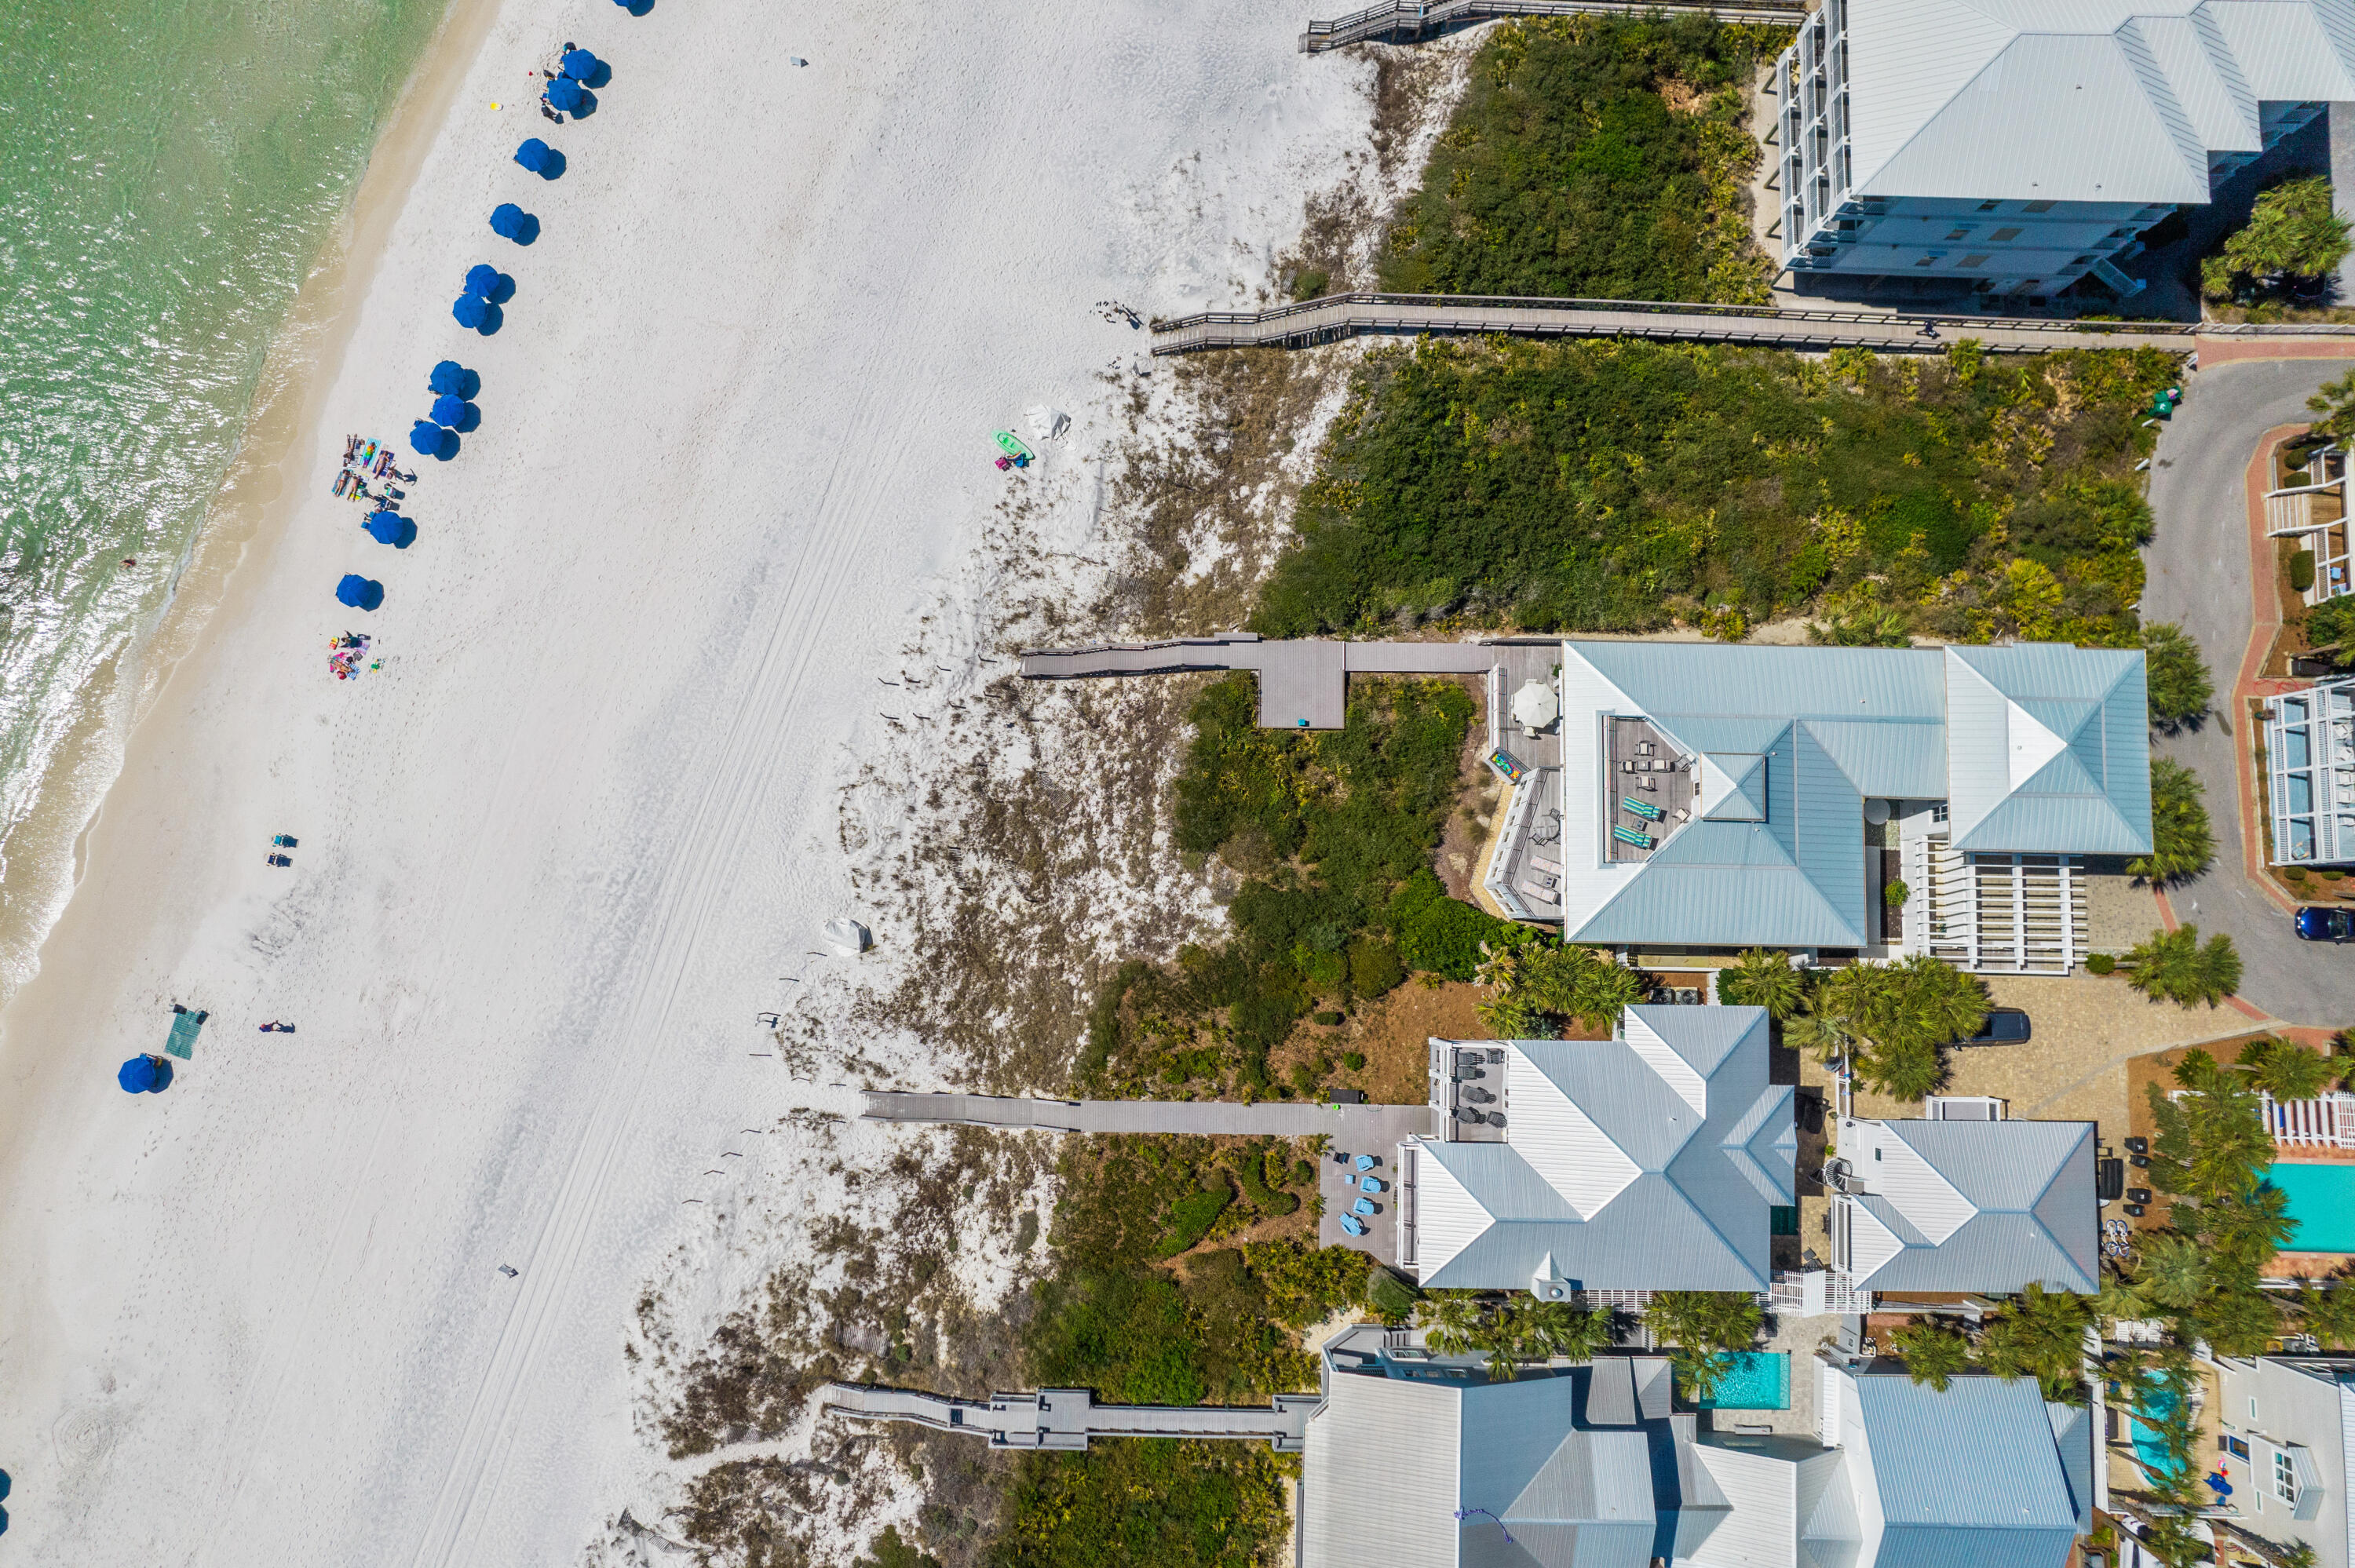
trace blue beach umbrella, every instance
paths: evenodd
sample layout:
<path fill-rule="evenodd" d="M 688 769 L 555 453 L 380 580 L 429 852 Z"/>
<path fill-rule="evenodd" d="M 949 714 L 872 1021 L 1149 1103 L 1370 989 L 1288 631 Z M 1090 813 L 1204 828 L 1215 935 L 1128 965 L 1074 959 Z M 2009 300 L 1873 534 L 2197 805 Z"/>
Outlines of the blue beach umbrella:
<path fill-rule="evenodd" d="M 584 48 L 574 48 L 561 56 L 560 66 L 565 76 L 584 82 L 592 77 L 602 63 L 592 52 Z"/>
<path fill-rule="evenodd" d="M 455 429 L 464 418 L 468 407 L 466 400 L 453 393 L 445 393 L 435 399 L 431 410 L 431 418 L 434 425 Z"/>
<path fill-rule="evenodd" d="M 382 603 L 383 588 L 381 584 L 355 573 L 346 575 L 340 579 L 336 591 L 336 599 L 346 606 L 372 611 Z"/>
<path fill-rule="evenodd" d="M 453 305 L 453 315 L 458 323 L 470 329 L 480 330 L 487 317 L 490 308 L 487 302 L 478 295 L 469 293 L 461 296 Z"/>
<path fill-rule="evenodd" d="M 388 509 L 373 514 L 363 525 L 366 532 L 378 542 L 398 548 L 406 548 L 416 537 L 417 529 L 414 521 Z"/>
<path fill-rule="evenodd" d="M 430 420 L 419 420 L 413 425 L 410 439 L 411 449 L 421 456 L 438 456 L 450 432 L 442 426 Z"/>
<path fill-rule="evenodd" d="M 437 394 L 453 394 L 463 397 L 467 396 L 466 384 L 474 374 L 455 361 L 446 359 L 436 364 L 429 375 L 428 391 Z"/>
<path fill-rule="evenodd" d="M 127 1093 L 161 1093 L 172 1081 L 172 1069 L 168 1062 L 154 1056 L 140 1055 L 124 1062 L 118 1072 L 118 1084 Z"/>
<path fill-rule="evenodd" d="M 501 275 L 496 269 L 486 263 L 478 263 L 470 269 L 464 279 L 464 290 L 465 293 L 479 296 L 486 300 L 490 299 L 500 283 Z"/>
<path fill-rule="evenodd" d="M 538 236 L 539 226 L 538 218 L 512 203 L 504 203 L 495 208 L 490 219 L 490 227 L 495 233 L 520 245 L 529 245 Z"/>
<path fill-rule="evenodd" d="M 566 76 L 550 83 L 545 95 L 549 105 L 559 111 L 577 113 L 587 96 L 586 90 L 576 81 Z"/>
<path fill-rule="evenodd" d="M 555 151 L 538 136 L 524 140 L 514 155 L 517 163 L 531 172 L 544 173 L 545 165 Z"/>

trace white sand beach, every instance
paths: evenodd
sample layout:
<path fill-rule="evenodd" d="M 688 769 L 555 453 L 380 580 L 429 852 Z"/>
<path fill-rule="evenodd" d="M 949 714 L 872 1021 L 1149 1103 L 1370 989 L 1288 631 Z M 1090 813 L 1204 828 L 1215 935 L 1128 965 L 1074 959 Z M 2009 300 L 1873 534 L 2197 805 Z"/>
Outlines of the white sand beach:
<path fill-rule="evenodd" d="M 372 174 L 347 272 L 357 286 L 261 522 L 219 585 L 219 604 L 154 699 L 80 850 L 81 880 L 0 1033 L 0 1466 L 13 1476 L 11 1558 L 59 1565 L 570 1563 L 666 1461 L 637 1426 L 623 1344 L 639 1294 L 705 1211 L 684 1204 L 719 1155 L 794 1101 L 756 1015 L 781 1005 L 827 916 L 861 910 L 836 832 L 836 793 L 884 736 L 879 694 L 922 633 L 941 696 L 991 678 L 979 650 L 922 624 L 1009 485 L 1039 484 L 1084 528 L 1109 366 L 1143 355 L 1145 334 L 1091 308 L 1116 299 L 1147 314 L 1246 300 L 1368 127 L 1365 62 L 1294 51 L 1305 10 L 1235 0 L 1023 6 L 731 7 L 664 0 L 635 18 L 606 0 L 466 0 L 407 110 L 421 156 L 414 181 Z M 327 494 L 348 431 L 403 444 L 417 542 L 396 552 L 360 533 L 361 510 Z M 449 356 L 481 373 L 481 426 L 447 463 L 405 453 L 432 363 Z M 535 112 L 526 74 L 569 38 L 612 64 L 593 117 L 556 129 Z M 210 1012 L 193 1060 L 160 1097 L 121 1093 L 116 1065 L 163 1042 L 174 1001 Z M 1044 402 L 1082 418 L 1033 475 L 1000 475 L 989 435 Z M 517 281 L 496 336 L 462 331 L 449 305 L 480 260 Z M 329 639 L 365 631 L 384 668 L 334 680 Z M 487 213 L 512 199 L 543 220 L 527 249 L 492 236 Z M 563 178 L 543 184 L 509 156 L 536 133 L 566 154 Z M 384 584 L 374 614 L 339 607 L 335 583 L 355 570 Z M 288 870 L 263 863 L 275 832 L 298 838 Z"/>

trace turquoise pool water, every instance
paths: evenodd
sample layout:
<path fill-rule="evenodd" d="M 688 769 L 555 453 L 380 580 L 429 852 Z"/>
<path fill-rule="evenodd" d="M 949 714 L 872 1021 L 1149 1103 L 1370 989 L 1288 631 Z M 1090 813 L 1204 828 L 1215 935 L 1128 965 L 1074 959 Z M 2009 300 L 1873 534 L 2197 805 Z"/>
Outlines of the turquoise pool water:
<path fill-rule="evenodd" d="M 2136 1415 L 2129 1415 L 2129 1425 L 2131 1440 L 2138 1460 L 2146 1470 L 2162 1479 L 2169 1478 L 2173 1469 L 2166 1446 L 2159 1433 Z M 2179 1402 L 2173 1392 L 2162 1386 L 2148 1387 L 2140 1404 L 2141 1411 L 2161 1420 L 2171 1419 L 2177 1413 Z"/>
<path fill-rule="evenodd" d="M 1703 1408 L 1739 1410 L 1780 1410 L 1788 1409 L 1789 1353 L 1748 1351 L 1731 1353 L 1724 1358 L 1731 1365 L 1712 1397 L 1697 1402 Z"/>
<path fill-rule="evenodd" d="M 2355 1165 L 2328 1163 L 2276 1163 L 2268 1170 L 2267 1182 L 2287 1194 L 2288 1213 L 2296 1227 L 2283 1250 L 2297 1252 L 2355 1253 Z"/>

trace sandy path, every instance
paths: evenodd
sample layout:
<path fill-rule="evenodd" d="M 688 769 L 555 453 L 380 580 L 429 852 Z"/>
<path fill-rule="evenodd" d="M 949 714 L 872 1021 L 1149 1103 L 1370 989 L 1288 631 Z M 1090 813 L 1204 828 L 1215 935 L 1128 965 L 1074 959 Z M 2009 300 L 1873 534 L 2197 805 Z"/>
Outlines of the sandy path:
<path fill-rule="evenodd" d="M 823 916 L 857 905 L 834 842 L 834 803 L 927 596 L 1007 483 L 988 466 L 988 432 L 1040 400 L 1082 410 L 1103 365 L 1143 343 L 1088 308 L 1114 296 L 1148 312 L 1231 302 L 1298 224 L 1299 194 L 1364 133 L 1358 65 L 1293 53 L 1294 15 L 1250 4 L 873 6 L 820 16 L 664 0 L 636 20 L 603 1 L 507 0 L 403 207 L 339 371 L 285 468 L 296 502 L 229 579 L 217 620 L 160 694 L 85 845 L 85 874 L 33 980 L 0 1022 L 0 1085 L 20 1112 L 0 1178 L 0 1466 L 13 1473 L 11 1549 L 27 1561 L 84 1563 L 463 1563 L 568 1561 L 655 1460 L 634 1435 L 622 1330 L 719 1152 L 791 1098 L 751 1021 L 778 1001 Z M 483 427 L 413 490 L 420 540 L 398 554 L 358 535 L 358 512 L 325 495 L 346 429 L 395 438 L 424 407 L 424 370 L 449 355 L 481 371 Z M 529 64 L 568 37 L 613 63 L 596 116 L 559 132 L 511 107 Z M 120 1095 L 114 1065 L 162 1040 L 172 999 L 212 1010 L 196 1060 L 164 1097 Z M 496 337 L 463 334 L 447 313 L 466 266 L 486 259 L 517 280 Z M 389 667 L 345 685 L 324 669 L 328 637 L 365 629 Z M 507 161 L 516 141 L 546 129 L 571 168 L 544 185 Z M 506 198 L 540 215 L 544 237 L 517 250 L 483 227 Z M 329 589 L 349 569 L 386 584 L 373 617 L 339 609 Z M 300 837 L 291 873 L 262 865 L 266 839 Z"/>

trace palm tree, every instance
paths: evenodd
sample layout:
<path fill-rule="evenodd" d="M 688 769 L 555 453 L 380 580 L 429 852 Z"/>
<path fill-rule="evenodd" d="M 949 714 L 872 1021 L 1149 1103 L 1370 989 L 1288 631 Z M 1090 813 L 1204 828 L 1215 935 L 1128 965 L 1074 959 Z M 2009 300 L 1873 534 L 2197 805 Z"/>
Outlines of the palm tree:
<path fill-rule="evenodd" d="M 1718 971 L 1719 1000 L 1730 1005 L 1761 1006 L 1777 1022 L 1786 1022 L 1801 1010 L 1806 1001 L 1806 982 L 1803 972 L 1792 967 L 1788 953 L 1777 949 L 1753 948 L 1743 951 L 1735 963 Z"/>
<path fill-rule="evenodd" d="M 2296 1043 L 2267 1035 L 2246 1045 L 2236 1059 L 2236 1066 L 2245 1072 L 2250 1086 L 2279 1101 L 2310 1100 L 2316 1098 L 2328 1087 L 2333 1077 L 2329 1058 Z"/>
<path fill-rule="evenodd" d="M 1731 1361 L 1722 1354 L 1680 1347 L 1673 1351 L 1670 1358 L 1673 1376 L 1688 1400 L 1697 1404 L 1712 1398 L 1722 1381 L 1731 1370 Z"/>
<path fill-rule="evenodd" d="M 1795 1017 L 1786 1028 L 1785 1041 L 1795 1047 L 1810 1051 L 1827 1065 L 1845 1060 L 1854 1062 L 1866 1046 L 1864 1036 L 1834 1013 L 1817 1011 Z"/>
<path fill-rule="evenodd" d="M 1482 1314 L 1476 1301 L 1469 1297 L 1435 1295 L 1425 1298 L 1416 1307 L 1416 1321 L 1425 1331 L 1425 1345 L 1434 1355 L 1457 1356 L 1471 1353 L 1480 1334 Z"/>
<path fill-rule="evenodd" d="M 1753 1347 L 1763 1319 L 1753 1296 L 1742 1292 L 1666 1291 L 1654 1294 L 1645 1314 L 1645 1321 L 1656 1338 L 1696 1352 L 1746 1351 Z"/>
<path fill-rule="evenodd" d="M 1491 1382 L 1512 1382 L 1517 1377 L 1518 1368 L 1514 1344 L 1508 1339 L 1499 1336 L 1487 1346 L 1486 1373 Z"/>
<path fill-rule="evenodd" d="M 1589 1361 L 1614 1339 L 1614 1313 L 1609 1308 L 1583 1309 L 1564 1301 L 1516 1301 L 1507 1311 L 1507 1322 L 1521 1354 L 1531 1359 L 1560 1356 L 1573 1361 Z"/>
<path fill-rule="evenodd" d="M 1870 1086 L 1902 1099 L 1918 1100 L 1934 1091 L 1945 1078 L 1945 1065 L 1935 1044 L 1916 1039 L 1883 1044 L 1868 1053 L 1859 1063 L 1859 1076 Z"/>
<path fill-rule="evenodd" d="M 2250 1284 L 2217 1291 L 2202 1303 L 2196 1315 L 2200 1334 L 2219 1353 L 2231 1356 L 2255 1356 L 2264 1353 L 2271 1340 L 2281 1333 L 2281 1313 L 2274 1297 Z"/>
<path fill-rule="evenodd" d="M 2355 1285 L 2344 1280 L 2328 1280 L 2319 1288 L 2309 1283 L 2304 1285 L 2297 1298 L 2297 1308 L 2305 1328 L 2326 1349 L 2348 1350 L 2355 1347 Z"/>
<path fill-rule="evenodd" d="M 2200 1001 L 2212 1008 L 2238 989 L 2243 967 L 2230 938 L 2220 934 L 2201 947 L 2197 927 L 2186 925 L 2172 932 L 2158 931 L 2129 950 L 2123 962 L 2128 970 L 2128 985 L 2154 999 L 2169 1001 L 2185 1008 Z"/>
<path fill-rule="evenodd" d="M 2208 1261 L 2198 1241 L 2190 1236 L 2169 1233 L 2150 1236 L 2141 1244 L 2135 1282 L 2141 1295 L 2161 1306 L 2179 1311 L 2191 1309 L 2208 1291 L 2210 1280 Z"/>
<path fill-rule="evenodd" d="M 2066 1292 L 2048 1291 L 2032 1282 L 2015 1301 L 1987 1321 L 1981 1341 L 1981 1361 L 1990 1371 L 2008 1379 L 2035 1377 L 2049 1400 L 2071 1402 L 2083 1393 L 2084 1332 L 2093 1317 L 2093 1298 Z"/>
<path fill-rule="evenodd" d="M 1641 1001 L 1648 987 L 1640 972 L 1603 956 L 1591 948 L 1570 948 L 1563 950 L 1584 955 L 1583 961 L 1579 963 L 1562 1011 L 1590 1028 L 1608 1028 L 1619 1019 L 1625 1009 Z"/>
<path fill-rule="evenodd" d="M 2226 1193 L 2203 1201 L 2197 1213 L 2198 1233 L 2211 1255 L 2211 1272 L 2244 1271 L 2252 1276 L 2262 1273 L 2275 1253 L 2288 1241 L 2296 1227 L 2287 1212 L 2287 1193 L 2277 1188 L 2261 1183 L 2243 1192 Z"/>
<path fill-rule="evenodd" d="M 1969 1343 L 1962 1335 L 1934 1322 L 1922 1320 L 1891 1335 L 1891 1349 L 1905 1364 L 1910 1381 L 1941 1393 L 1947 1391 L 1954 1377 L 1967 1370 L 1971 1361 Z"/>

